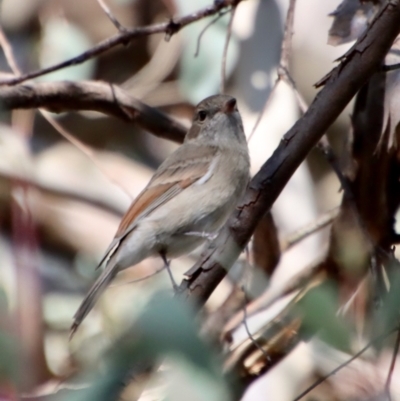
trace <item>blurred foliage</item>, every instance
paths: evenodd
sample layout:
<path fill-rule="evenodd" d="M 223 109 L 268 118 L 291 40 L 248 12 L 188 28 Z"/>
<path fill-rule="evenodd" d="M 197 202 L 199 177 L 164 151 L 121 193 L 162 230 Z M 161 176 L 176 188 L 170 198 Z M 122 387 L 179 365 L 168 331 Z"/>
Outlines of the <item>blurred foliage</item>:
<path fill-rule="evenodd" d="M 301 334 L 306 340 L 316 334 L 320 339 L 329 344 L 335 348 L 348 352 L 350 349 L 351 331 L 348 322 L 338 314 L 337 310 L 338 298 L 338 286 L 332 281 L 326 281 L 308 291 L 298 302 L 295 309 L 298 315 L 302 317 Z"/>
<path fill-rule="evenodd" d="M 9 307 L 7 297 L 5 291 L 0 287 L 0 389 L 2 384 L 10 382 L 19 382 L 18 371 L 18 345 L 15 338 L 12 334 L 10 328 Z"/>
<path fill-rule="evenodd" d="M 166 357 L 166 371 L 179 366 L 188 373 L 194 386 L 190 386 L 190 398 L 194 400 L 222 400 L 229 400 L 229 389 L 221 373 L 221 369 L 215 356 L 215 352 L 199 338 L 196 319 L 193 319 L 194 311 L 188 304 L 170 296 L 163 292 L 155 294 L 134 324 L 115 344 L 106 354 L 99 373 L 94 377 L 91 386 L 86 390 L 65 398 L 63 400 L 110 400 L 120 393 L 123 384 L 136 374 L 143 372 L 143 366 L 151 366 L 156 363 L 162 363 Z M 175 382 L 176 389 L 170 388 L 167 393 L 171 392 L 177 394 L 181 391 L 185 392 L 185 382 Z M 173 397 L 175 401 L 181 397 Z"/>

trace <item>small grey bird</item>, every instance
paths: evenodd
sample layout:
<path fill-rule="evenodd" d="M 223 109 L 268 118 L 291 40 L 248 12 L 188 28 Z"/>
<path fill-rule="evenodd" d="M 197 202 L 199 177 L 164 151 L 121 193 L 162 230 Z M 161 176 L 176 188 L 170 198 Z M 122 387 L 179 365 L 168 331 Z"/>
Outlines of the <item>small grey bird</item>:
<path fill-rule="evenodd" d="M 101 294 L 119 271 L 134 265 L 151 256 L 161 256 L 169 269 L 167 260 L 189 253 L 204 243 L 207 237 L 221 228 L 243 195 L 249 181 L 250 165 L 248 149 L 241 118 L 234 98 L 226 95 L 215 95 L 205 99 L 197 105 L 192 125 L 187 133 L 183 144 L 162 163 L 146 187 L 134 201 L 122 219 L 116 234 L 100 263 L 105 262 L 105 268 L 85 297 L 75 315 L 71 330 L 71 336 L 90 311 Z"/>

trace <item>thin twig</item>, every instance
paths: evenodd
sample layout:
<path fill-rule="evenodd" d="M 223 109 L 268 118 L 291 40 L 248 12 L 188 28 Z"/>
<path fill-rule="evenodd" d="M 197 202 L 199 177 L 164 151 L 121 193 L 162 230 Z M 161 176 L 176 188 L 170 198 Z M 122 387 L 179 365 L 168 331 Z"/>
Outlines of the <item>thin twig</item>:
<path fill-rule="evenodd" d="M 118 217 L 121 218 L 125 210 L 122 208 L 97 196 L 92 196 L 89 194 L 82 193 L 76 190 L 72 190 L 54 185 L 40 182 L 30 178 L 16 174 L 0 170 L 0 181 L 14 182 L 18 182 L 22 184 L 26 187 L 31 187 L 44 194 L 47 194 L 53 196 L 65 198 L 75 201 L 84 203 L 101 209 L 113 214 Z"/>
<path fill-rule="evenodd" d="M 220 92 L 222 95 L 225 91 L 226 75 L 226 66 L 229 44 L 232 32 L 232 28 L 233 22 L 237 7 L 233 6 L 231 10 L 231 13 L 227 29 L 227 31 L 225 43 L 223 51 L 223 54 L 221 66 L 221 77 Z"/>
<path fill-rule="evenodd" d="M 251 317 L 260 312 L 267 310 L 272 304 L 286 296 L 297 291 L 299 291 L 305 288 L 311 280 L 317 280 L 317 275 L 323 272 L 323 260 L 325 260 L 325 256 L 323 256 L 314 261 L 313 263 L 308 266 L 301 269 L 301 271 L 291 278 L 283 283 L 274 285 L 267 288 L 265 292 L 251 302 L 247 304 L 246 309 L 247 317 Z M 243 313 L 239 310 L 224 326 L 223 333 L 231 332 L 243 322 Z M 319 280 L 323 279 L 322 275 Z"/>
<path fill-rule="evenodd" d="M 278 69 L 278 74 L 273 87 L 270 92 L 261 112 L 259 114 L 250 134 L 248 138 L 248 142 L 250 141 L 254 134 L 263 116 L 268 108 L 274 93 L 277 88 L 279 83 L 284 77 L 289 76 L 289 72 L 288 74 L 290 54 L 292 45 L 291 46 L 293 32 L 294 12 L 295 8 L 296 0 L 290 0 L 285 23 L 284 34 L 281 46 L 281 54 Z"/>
<path fill-rule="evenodd" d="M 383 65 L 381 68 L 382 71 L 384 72 L 388 72 L 393 71 L 399 69 L 400 69 L 400 63 L 395 63 L 397 64 L 387 65 Z"/>
<path fill-rule="evenodd" d="M 196 49 L 194 55 L 194 57 L 198 57 L 200 50 L 201 40 L 203 36 L 210 26 L 211 26 L 215 23 L 225 15 L 231 11 L 232 10 L 228 9 L 221 12 L 214 18 L 203 28 L 198 36 L 196 45 Z"/>
<path fill-rule="evenodd" d="M 98 3 L 110 20 L 113 24 L 118 30 L 118 31 L 122 33 L 126 33 L 127 32 L 127 28 L 123 26 L 113 14 L 110 9 L 103 0 L 97 0 Z"/>
<path fill-rule="evenodd" d="M 103 168 L 97 161 L 95 158 L 95 151 L 76 138 L 65 129 L 45 110 L 39 108 L 38 110 L 42 115 L 62 136 L 79 150 L 87 156 L 94 164 L 104 175 L 108 179 L 113 183 L 119 187 L 122 191 L 126 193 L 129 198 L 132 199 L 132 195 L 118 182 L 113 179 Z M 13 50 L 1 26 L 0 27 L 0 44 L 3 49 L 7 62 L 15 75 L 21 76 L 21 69 L 19 68 L 15 58 Z"/>
<path fill-rule="evenodd" d="M 7 38 L 3 30 L 1 24 L 0 26 L 0 45 L 2 48 L 8 65 L 12 71 L 15 75 L 21 75 L 21 70 L 19 67 L 15 57 L 14 54 L 13 50 L 10 43 Z"/>
<path fill-rule="evenodd" d="M 247 296 L 244 287 L 242 287 L 242 291 L 244 296 L 243 309 L 243 324 L 248 337 L 256 348 L 262 353 L 265 358 L 266 361 L 270 362 L 271 360 L 270 356 L 266 353 L 266 352 L 258 343 L 251 333 L 247 324 L 247 312 L 246 308 L 247 300 Z"/>
<path fill-rule="evenodd" d="M 385 391 L 387 395 L 389 401 L 391 401 L 391 396 L 390 387 L 393 374 L 397 357 L 399 351 L 400 345 L 400 325 L 397 329 L 397 334 L 391 362 L 387 378 L 385 385 Z"/>
<path fill-rule="evenodd" d="M 75 57 L 42 69 L 27 73 L 17 77 L 9 78 L 0 80 L 0 85 L 15 85 L 24 81 L 48 74 L 55 71 L 71 66 L 80 64 L 105 52 L 119 45 L 125 45 L 138 38 L 159 33 L 166 33 L 166 40 L 188 25 L 203 18 L 214 15 L 226 8 L 238 3 L 243 0 L 222 0 L 215 1 L 212 5 L 208 6 L 188 15 L 165 22 L 127 30 L 123 33 L 119 33 L 102 41 L 95 46 L 80 54 Z"/>
<path fill-rule="evenodd" d="M 343 363 L 333 370 L 328 374 L 320 378 L 300 394 L 292 401 L 298 401 L 327 379 L 332 376 L 352 362 L 359 357 L 365 352 L 373 345 L 380 342 L 386 338 L 394 332 L 400 328 L 396 327 L 372 340 L 363 348 L 359 351 L 352 357 Z"/>
<path fill-rule="evenodd" d="M 321 229 L 332 223 L 332 222 L 337 216 L 339 212 L 339 208 L 335 208 L 325 213 L 314 221 L 307 225 L 301 228 L 280 241 L 281 252 L 285 252 L 291 247 Z"/>
<path fill-rule="evenodd" d="M 106 170 L 103 167 L 97 160 L 96 156 L 96 152 L 90 147 L 86 145 L 75 137 L 68 131 L 63 127 L 46 111 L 42 109 L 39 109 L 43 117 L 47 120 L 49 124 L 53 126 L 59 134 L 74 146 L 86 156 L 91 160 L 91 161 L 97 168 L 110 182 L 114 184 L 118 187 L 132 200 L 132 194 L 117 180 L 110 176 Z"/>
<path fill-rule="evenodd" d="M 44 117 L 49 123 L 57 131 L 69 142 L 85 155 L 91 159 L 95 156 L 95 151 L 90 147 L 81 142 L 66 130 L 53 118 L 51 116 L 46 110 L 39 109 Z"/>
<path fill-rule="evenodd" d="M 281 67 L 279 72 L 277 72 L 281 75 L 281 79 L 282 79 L 291 87 L 295 94 L 298 105 L 303 115 L 307 110 L 308 108 L 308 105 L 304 98 L 298 90 L 295 82 L 286 68 Z"/>
<path fill-rule="evenodd" d="M 248 142 L 250 141 L 258 126 L 262 118 L 269 106 L 273 98 L 273 96 L 277 88 L 279 83 L 282 81 L 286 82 L 292 89 L 294 91 L 298 105 L 300 109 L 303 114 L 308 110 L 308 106 L 304 98 L 300 93 L 297 88 L 295 83 L 289 72 L 285 67 L 279 66 L 278 69 L 278 73 L 273 87 L 264 105 L 262 110 L 259 114 L 250 134 L 248 138 Z"/>
<path fill-rule="evenodd" d="M 289 64 L 292 45 L 293 28 L 294 20 L 294 15 L 296 0 L 290 0 L 288 8 L 284 31 L 284 36 L 281 47 L 281 51 L 280 66 L 289 71 Z"/>
<path fill-rule="evenodd" d="M 247 142 L 250 142 L 262 118 L 269 106 L 272 100 L 277 87 L 280 80 L 279 76 L 278 76 L 275 81 L 274 85 L 271 90 L 263 107 L 256 120 L 255 124 L 254 124 L 249 136 L 248 137 Z"/>

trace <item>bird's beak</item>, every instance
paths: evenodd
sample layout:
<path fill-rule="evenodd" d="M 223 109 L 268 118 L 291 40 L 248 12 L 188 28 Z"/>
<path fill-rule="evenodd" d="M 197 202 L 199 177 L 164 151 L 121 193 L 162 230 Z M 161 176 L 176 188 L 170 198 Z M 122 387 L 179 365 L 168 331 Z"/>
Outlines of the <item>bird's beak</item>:
<path fill-rule="evenodd" d="M 233 98 L 229 100 L 224 104 L 224 105 L 222 109 L 223 113 L 228 114 L 230 114 L 235 110 L 236 106 L 236 100 L 237 99 Z"/>

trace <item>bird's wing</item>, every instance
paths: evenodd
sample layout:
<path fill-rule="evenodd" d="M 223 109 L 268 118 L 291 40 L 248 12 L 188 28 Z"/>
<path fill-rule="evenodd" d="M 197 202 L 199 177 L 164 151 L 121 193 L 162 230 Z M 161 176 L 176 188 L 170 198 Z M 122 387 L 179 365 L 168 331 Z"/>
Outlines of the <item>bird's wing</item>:
<path fill-rule="evenodd" d="M 123 217 L 116 234 L 99 265 L 100 266 L 106 258 L 111 257 L 119 245 L 122 239 L 132 231 L 140 220 L 149 215 L 156 209 L 169 201 L 197 181 L 206 182 L 212 176 L 218 154 L 218 148 L 209 146 L 201 146 L 197 144 L 186 143 L 175 151 L 158 169 L 145 189 L 139 194 Z"/>

